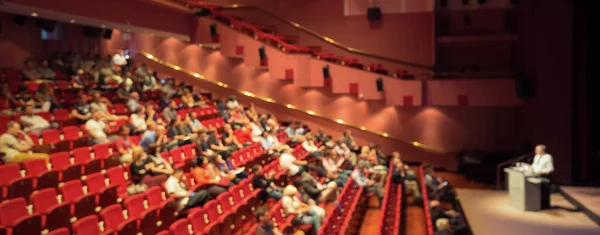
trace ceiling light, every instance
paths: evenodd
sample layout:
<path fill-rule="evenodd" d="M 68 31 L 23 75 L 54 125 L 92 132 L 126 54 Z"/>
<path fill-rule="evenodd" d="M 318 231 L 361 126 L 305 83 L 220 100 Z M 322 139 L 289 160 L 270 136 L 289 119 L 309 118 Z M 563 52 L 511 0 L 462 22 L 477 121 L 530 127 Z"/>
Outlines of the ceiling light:
<path fill-rule="evenodd" d="M 307 110 L 306 112 L 311 115 L 315 115 L 315 112 L 311 110 Z"/>
<path fill-rule="evenodd" d="M 72 19 L 68 22 L 73 23 L 75 23 L 75 21 L 76 20 Z"/>
<path fill-rule="evenodd" d="M 336 122 L 340 124 L 343 124 L 345 122 L 341 119 L 337 119 Z"/>
<path fill-rule="evenodd" d="M 102 28 L 106 28 L 106 25 L 102 24 L 100 27 Z"/>
<path fill-rule="evenodd" d="M 38 15 L 38 14 L 34 12 L 32 13 L 31 14 L 32 17 L 37 17 Z"/>

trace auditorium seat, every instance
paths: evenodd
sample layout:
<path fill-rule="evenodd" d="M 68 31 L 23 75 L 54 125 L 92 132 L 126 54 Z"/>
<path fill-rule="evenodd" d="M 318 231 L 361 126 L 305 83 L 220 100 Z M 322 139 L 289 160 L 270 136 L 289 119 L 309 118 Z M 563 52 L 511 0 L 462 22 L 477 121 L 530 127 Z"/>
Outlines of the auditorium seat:
<path fill-rule="evenodd" d="M 219 227 L 217 223 L 213 223 L 206 211 L 200 208 L 201 209 L 195 209 L 188 214 L 187 218 L 190 225 L 194 234 L 200 234 L 207 235 L 220 234 Z"/>
<path fill-rule="evenodd" d="M 51 231 L 63 227 L 70 227 L 70 220 L 72 216 L 71 211 L 71 204 L 67 202 L 59 203 L 58 196 L 56 189 L 52 188 L 49 188 L 35 191 L 30 197 L 31 204 L 33 205 L 33 211 L 40 214 L 44 215 L 46 228 Z"/>
<path fill-rule="evenodd" d="M 109 232 L 111 231 L 115 232 L 119 235 L 136 235 L 139 231 L 136 218 L 131 218 L 125 219 L 122 206 L 119 204 L 115 204 L 103 209 L 100 213 L 100 217 L 104 223 L 105 232 Z"/>
<path fill-rule="evenodd" d="M 153 208 L 145 209 L 145 194 L 138 194 L 127 197 L 123 203 L 128 213 L 129 218 L 138 218 L 140 222 L 139 223 L 139 229 L 142 234 L 154 234 L 158 231 L 159 227 L 159 222 L 158 218 L 159 208 Z"/>
<path fill-rule="evenodd" d="M 127 190 L 128 182 L 126 178 L 126 173 L 123 168 L 122 166 L 118 166 L 110 168 L 106 172 L 106 174 L 109 180 L 111 186 L 117 185 L 117 195 L 122 199 L 126 198 L 127 194 Z"/>
<path fill-rule="evenodd" d="M 80 219 L 73 223 L 72 227 L 73 229 L 74 235 L 104 235 L 113 234 L 113 232 L 110 232 L 104 233 L 100 230 L 98 217 L 95 215 L 91 215 Z"/>
<path fill-rule="evenodd" d="M 12 234 L 18 235 L 23 234 L 41 234 L 43 227 L 42 220 L 41 216 L 37 213 L 29 214 L 26 201 L 24 198 L 13 198 L 15 199 L 4 200 L 0 205 L 0 223 L 7 227 L 11 228 Z"/>
<path fill-rule="evenodd" d="M 4 165 L 0 165 L 0 185 L 2 188 L 2 198 L 9 199 L 14 198 L 18 198 L 22 197 L 27 199 L 34 189 L 34 178 L 29 176 L 21 177 L 21 170 L 19 164 L 6 164 Z"/>
<path fill-rule="evenodd" d="M 162 222 L 161 229 L 168 229 L 169 224 L 175 221 L 176 216 L 177 206 L 173 198 L 167 197 L 159 186 L 155 186 L 147 190 L 145 194 L 147 199 L 148 207 L 153 209 L 155 208 L 159 209 L 159 220 Z"/>
<path fill-rule="evenodd" d="M 73 203 L 72 214 L 77 218 L 82 218 L 89 215 L 95 214 L 100 208 L 96 209 L 96 195 L 91 193 L 87 194 L 84 191 L 82 182 L 79 180 L 72 180 L 61 185 L 59 188 L 62 196 L 63 202 Z"/>
<path fill-rule="evenodd" d="M 97 194 L 96 204 L 102 208 L 105 208 L 116 203 L 118 198 L 117 191 L 117 185 L 112 185 L 108 186 L 106 183 L 106 177 L 101 173 L 94 173 L 89 175 L 88 174 L 84 181 L 87 187 L 88 194 L 89 193 Z"/>
<path fill-rule="evenodd" d="M 62 171 L 61 174 L 61 181 L 64 182 L 80 179 L 83 173 L 83 164 L 72 164 L 70 156 L 68 152 L 57 152 L 59 153 L 54 153 L 50 155 L 50 161 L 53 169 Z"/>
<path fill-rule="evenodd" d="M 52 188 L 57 188 L 60 181 L 60 170 L 49 170 L 46 160 L 42 159 L 33 159 L 35 160 L 30 160 L 23 162 L 23 165 L 27 175 L 28 176 L 35 178 L 34 187 L 39 190 L 39 189 Z"/>
<path fill-rule="evenodd" d="M 49 129 L 41 132 L 41 134 L 43 141 L 44 144 L 55 144 L 61 141 L 61 137 L 60 136 L 61 134 L 59 130 L 57 129 Z"/>
<path fill-rule="evenodd" d="M 176 221 L 169 226 L 169 228 L 171 235 L 188 235 L 190 234 L 188 230 L 188 220 L 184 218 Z"/>
<path fill-rule="evenodd" d="M 54 230 L 53 230 L 45 235 L 70 235 L 70 233 L 69 229 L 65 227 L 66 228 L 62 228 Z"/>
<path fill-rule="evenodd" d="M 85 173 L 86 175 L 94 173 L 101 172 L 103 163 L 101 159 L 96 159 L 92 158 L 91 153 L 89 149 L 89 147 L 81 147 L 72 150 L 73 157 L 75 161 L 75 164 L 80 164 L 84 165 Z"/>

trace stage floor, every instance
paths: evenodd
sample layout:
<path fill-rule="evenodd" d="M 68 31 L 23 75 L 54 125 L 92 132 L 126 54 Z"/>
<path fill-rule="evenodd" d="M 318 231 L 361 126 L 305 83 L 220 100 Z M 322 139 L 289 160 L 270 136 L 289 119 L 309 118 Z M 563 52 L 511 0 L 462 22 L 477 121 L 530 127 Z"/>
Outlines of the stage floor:
<path fill-rule="evenodd" d="M 577 211 L 576 207 L 559 194 L 552 194 L 551 199 L 551 205 L 553 209 L 536 212 L 531 212 L 521 211 L 513 208 L 509 203 L 508 193 L 505 191 L 493 190 L 457 189 L 457 193 L 460 199 L 462 206 L 474 235 L 505 235 L 509 234 L 522 235 L 566 235 L 596 235 L 600 234 L 600 227 L 589 218 L 582 211 Z"/>
<path fill-rule="evenodd" d="M 591 187 L 581 187 L 563 186 L 559 187 L 570 196 L 592 212 L 600 217 L 600 188 L 596 187 L 597 188 Z"/>

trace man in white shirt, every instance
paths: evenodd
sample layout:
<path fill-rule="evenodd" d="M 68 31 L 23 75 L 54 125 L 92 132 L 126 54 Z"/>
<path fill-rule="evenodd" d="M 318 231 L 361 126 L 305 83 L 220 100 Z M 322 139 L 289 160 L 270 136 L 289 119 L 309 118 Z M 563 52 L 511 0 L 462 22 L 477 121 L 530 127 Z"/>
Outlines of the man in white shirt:
<path fill-rule="evenodd" d="M 21 116 L 19 121 L 24 126 L 23 131 L 26 132 L 32 132 L 37 134 L 38 136 L 43 131 L 51 128 L 51 124 L 45 119 L 39 115 L 35 115 L 33 111 L 33 106 L 29 105 L 27 105 L 26 107 L 25 105 L 24 115 Z"/>
<path fill-rule="evenodd" d="M 533 162 L 531 166 L 535 174 L 548 178 L 549 174 L 551 174 L 554 170 L 553 163 L 553 159 L 551 155 L 547 153 L 546 152 L 546 146 L 544 145 L 537 145 L 535 148 L 535 156 Z"/>
<path fill-rule="evenodd" d="M 180 210 L 201 206 L 205 203 L 210 199 L 206 190 L 201 190 L 197 192 L 189 192 L 185 184 L 184 171 L 180 168 L 174 170 L 173 174 L 167 179 L 165 183 L 165 187 L 166 191 L 169 196 L 174 198 L 177 203 L 178 207 L 177 209 Z"/>
<path fill-rule="evenodd" d="M 90 137 L 92 144 L 98 144 L 109 143 L 110 141 L 108 138 L 106 133 L 110 133 L 108 126 L 103 120 L 103 116 L 104 112 L 100 110 L 94 110 L 93 113 L 92 119 L 88 120 L 85 125 L 85 129 Z"/>
<path fill-rule="evenodd" d="M 230 96 L 226 104 L 227 108 L 230 109 L 234 109 L 238 107 L 239 105 L 238 101 L 237 101 L 235 96 Z"/>
<path fill-rule="evenodd" d="M 130 112 L 133 112 L 142 106 L 140 104 L 139 102 L 140 96 L 139 98 L 139 93 L 135 92 L 131 92 L 130 97 L 127 103 L 127 106 Z"/>
<path fill-rule="evenodd" d="M 21 163 L 27 160 L 40 159 L 48 160 L 49 158 L 48 154 L 42 153 L 27 153 L 34 145 L 33 141 L 25 132 L 21 130 L 20 124 L 14 121 L 10 121 L 7 125 L 7 131 L 0 136 L 0 153 L 4 153 L 3 161 L 6 163 Z M 18 138 L 19 135 L 23 136 L 23 141 Z"/>
<path fill-rule="evenodd" d="M 533 162 L 531 166 L 535 174 L 546 179 L 550 180 L 550 174 L 554 171 L 553 162 L 552 156 L 546 152 L 546 145 L 537 145 L 535 148 L 535 154 Z M 550 200 L 551 186 L 549 181 L 542 184 L 541 187 L 541 205 L 542 209 L 550 209 Z"/>
<path fill-rule="evenodd" d="M 283 152 L 280 157 L 279 160 L 280 166 L 285 169 L 287 169 L 287 173 L 291 176 L 295 176 L 300 174 L 305 171 L 305 166 L 309 162 L 301 160 L 298 160 L 291 154 L 292 150 L 289 146 L 285 145 L 283 148 Z"/>
<path fill-rule="evenodd" d="M 123 50 L 119 50 L 119 52 L 115 54 L 112 58 L 112 60 L 113 64 L 119 67 L 119 68 L 124 66 L 128 63 L 125 57 L 124 52 Z"/>

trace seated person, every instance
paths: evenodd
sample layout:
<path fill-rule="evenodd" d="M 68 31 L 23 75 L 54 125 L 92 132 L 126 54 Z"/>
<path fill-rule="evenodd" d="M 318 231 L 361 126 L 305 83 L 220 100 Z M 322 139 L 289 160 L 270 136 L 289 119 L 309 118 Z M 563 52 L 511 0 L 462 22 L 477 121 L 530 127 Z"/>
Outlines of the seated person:
<path fill-rule="evenodd" d="M 42 60 L 40 65 L 37 67 L 38 71 L 43 79 L 49 79 L 54 80 L 56 77 L 56 75 L 54 71 L 49 67 L 48 60 L 44 60 L 46 59 Z"/>
<path fill-rule="evenodd" d="M 249 125 L 247 125 L 237 130 L 238 132 L 236 135 L 238 142 L 245 146 L 247 146 L 251 145 L 255 142 L 255 137 L 252 136 L 251 129 Z"/>
<path fill-rule="evenodd" d="M 324 151 L 324 156 L 321 160 L 323 167 L 326 171 L 326 177 L 334 182 L 342 188 L 348 180 L 350 176 L 351 172 L 350 170 L 344 170 L 340 168 L 342 166 L 334 158 L 334 153 L 331 151 Z"/>
<path fill-rule="evenodd" d="M 24 114 L 21 116 L 19 122 L 24 126 L 23 130 L 26 132 L 30 132 L 35 133 L 39 136 L 42 131 L 49 129 L 59 127 L 54 122 L 52 126 L 46 119 L 38 115 L 35 115 L 33 111 L 33 106 L 29 105 L 26 105 L 24 110 Z"/>
<path fill-rule="evenodd" d="M 147 156 L 149 160 L 151 160 L 154 164 L 154 166 L 158 168 L 163 170 L 165 175 L 166 174 L 168 175 L 172 174 L 173 170 L 172 166 L 162 158 L 161 151 L 161 146 L 155 144 L 151 144 L 148 148 Z"/>
<path fill-rule="evenodd" d="M 112 104 L 107 98 L 103 97 L 101 93 L 98 91 L 92 91 L 91 93 L 92 101 L 90 105 L 92 112 L 96 110 L 100 110 L 105 113 L 104 114 L 105 119 L 110 120 L 123 119 L 127 119 L 127 117 L 125 116 L 118 116 L 110 113 L 108 109 L 109 106 L 112 106 Z"/>
<path fill-rule="evenodd" d="M 186 144 L 190 144 L 194 142 L 197 135 L 193 133 L 187 124 L 183 121 L 179 115 L 177 115 L 176 120 L 172 121 L 168 129 L 167 137 L 172 138 L 171 141 L 176 143 L 169 143 L 169 150 L 173 148 L 173 146 L 182 146 Z"/>
<path fill-rule="evenodd" d="M 277 200 L 281 199 L 283 197 L 281 188 L 276 185 L 273 181 L 273 177 L 276 172 L 272 171 L 266 174 L 263 171 L 263 167 L 257 164 L 252 167 L 254 174 L 252 181 L 253 187 L 256 189 L 262 189 L 262 192 L 264 192 L 264 195 Z M 263 195 L 263 199 L 267 199 L 264 197 Z"/>
<path fill-rule="evenodd" d="M 324 132 L 322 128 L 319 128 L 316 134 L 315 135 L 316 140 L 323 143 L 327 142 L 332 139 L 331 138 L 331 137 L 325 133 Z"/>
<path fill-rule="evenodd" d="M 35 113 L 40 112 L 50 112 L 52 108 L 52 103 L 44 98 L 42 95 L 37 95 L 33 97 L 34 98 L 25 104 L 27 105 L 31 105 L 33 106 L 33 110 Z"/>
<path fill-rule="evenodd" d="M 90 142 L 93 144 L 103 144 L 111 142 L 107 134 L 110 133 L 109 127 L 103 119 L 103 112 L 99 110 L 93 111 L 93 117 L 87 121 L 85 125 L 85 129 L 87 133 L 90 138 Z"/>
<path fill-rule="evenodd" d="M 436 230 L 434 235 L 452 235 L 454 234 L 450 226 L 449 220 L 445 218 L 440 218 L 435 221 Z"/>
<path fill-rule="evenodd" d="M 245 111 L 245 115 L 246 115 L 248 119 L 253 120 L 258 120 L 259 118 L 258 112 L 257 112 L 255 108 L 255 104 L 251 102 L 252 103 L 249 103 L 248 107 Z"/>
<path fill-rule="evenodd" d="M 103 63 L 99 70 L 100 74 L 100 76 L 104 77 L 107 82 L 109 81 L 113 82 L 117 84 L 123 84 L 123 78 L 122 78 L 118 75 L 114 73 L 112 69 L 110 68 L 109 63 Z M 126 98 L 119 95 L 119 92 L 117 92 L 118 95 L 121 100 L 125 102 Z"/>
<path fill-rule="evenodd" d="M 133 93 L 132 91 L 127 102 L 127 106 L 129 110 L 130 111 L 132 112 L 142 107 L 139 102 L 140 96 L 139 98 L 139 93 L 138 93 L 134 91 Z"/>
<path fill-rule="evenodd" d="M 135 135 L 139 135 L 144 133 L 147 129 L 147 122 L 152 121 L 150 117 L 146 117 L 146 111 L 144 107 L 140 106 L 141 107 L 136 110 L 132 110 L 133 112 L 130 116 L 130 123 L 133 129 L 132 133 Z"/>
<path fill-rule="evenodd" d="M 130 136 L 129 135 L 130 131 L 128 127 L 126 126 L 121 126 L 119 129 L 119 136 L 115 141 L 115 146 L 120 156 L 119 160 L 120 160 L 121 163 L 130 163 L 132 160 L 132 151 L 134 147 L 136 147 L 132 141 Z"/>
<path fill-rule="evenodd" d="M 50 89 L 48 83 L 40 83 L 39 87 L 34 96 L 35 97 L 41 101 L 45 101 L 50 102 L 51 107 L 50 108 L 50 109 L 54 109 L 61 108 L 57 101 L 56 97 L 54 93 L 53 89 Z"/>
<path fill-rule="evenodd" d="M 198 118 L 198 114 L 196 112 L 192 112 L 187 115 L 184 121 L 186 122 L 192 131 L 193 133 L 197 133 L 200 129 L 204 129 L 206 128 L 201 122 Z"/>
<path fill-rule="evenodd" d="M 230 108 L 229 110 L 228 108 L 229 119 L 226 120 L 226 122 L 232 125 L 233 129 L 237 130 L 238 129 L 242 128 L 245 125 L 249 123 L 249 122 L 245 116 L 238 110 L 235 108 Z"/>
<path fill-rule="evenodd" d="M 19 123 L 15 121 L 10 121 L 7 125 L 7 129 L 5 133 L 0 136 L 0 153 L 3 153 L 4 155 L 3 159 L 4 163 L 21 163 L 28 160 L 39 159 L 43 159 L 48 161 L 50 155 L 43 153 L 28 153 L 35 144 L 31 138 L 25 132 L 21 130 Z M 17 139 L 20 134 L 24 139 L 24 140 Z"/>
<path fill-rule="evenodd" d="M 266 150 L 269 154 L 274 155 L 274 154 L 279 155 L 282 148 L 282 144 L 278 141 L 277 137 L 269 133 L 268 131 L 264 131 L 262 134 L 262 138 L 260 142 L 262 147 Z"/>
<path fill-rule="evenodd" d="M 30 102 L 34 102 L 28 90 L 28 87 L 24 85 L 20 85 L 18 89 L 18 93 L 14 96 L 14 98 L 17 102 L 17 106 L 23 106 Z"/>
<path fill-rule="evenodd" d="M 223 145 L 234 151 L 240 150 L 244 147 L 238 140 L 230 124 L 225 124 L 224 126 L 224 130 L 222 134 L 221 138 Z"/>
<path fill-rule="evenodd" d="M 346 160 L 350 162 L 350 167 L 352 167 L 352 168 L 356 165 L 358 161 L 356 153 L 352 152 L 341 140 L 337 140 L 335 145 L 334 150 L 338 155 L 339 156 Z"/>
<path fill-rule="evenodd" d="M 255 235 L 283 235 L 283 233 L 279 230 L 277 225 L 271 218 L 268 210 L 263 208 L 258 208 L 254 213 L 258 225 L 256 230 Z"/>
<path fill-rule="evenodd" d="M 209 136 L 208 141 L 209 146 L 211 150 L 220 155 L 226 160 L 230 158 L 233 151 L 232 148 L 223 145 L 221 141 L 218 137 L 218 132 L 214 129 L 210 129 L 208 132 Z"/>
<path fill-rule="evenodd" d="M 367 168 L 369 173 L 369 178 L 371 179 L 378 180 L 380 184 L 385 185 L 386 178 L 388 169 L 385 165 L 380 165 L 377 159 L 375 152 L 371 150 L 368 146 L 363 146 L 360 151 L 360 155 L 358 157 L 359 161 L 358 165 L 362 162 L 366 163 Z"/>
<path fill-rule="evenodd" d="M 37 65 L 34 59 L 26 59 L 24 63 L 24 68 L 22 72 L 23 73 L 23 77 L 28 80 L 36 80 L 43 79 L 43 76 L 39 72 L 37 69 Z"/>
<path fill-rule="evenodd" d="M 424 178 L 429 198 L 433 199 L 451 203 L 455 202 L 456 198 L 451 186 L 447 182 L 440 178 L 435 176 L 434 173 L 433 167 L 429 165 L 424 167 Z"/>
<path fill-rule="evenodd" d="M 311 135 L 309 134 L 304 137 L 306 137 L 305 141 L 302 142 L 302 147 L 303 147 L 305 151 L 309 152 L 309 156 L 315 158 L 319 158 L 323 155 L 323 151 L 320 151 L 325 148 L 325 146 L 321 146 L 321 148 L 317 147 L 314 141 L 315 141 L 315 138 Z"/>
<path fill-rule="evenodd" d="M 236 97 L 232 95 L 233 96 L 231 96 L 227 99 L 226 106 L 229 109 L 234 109 L 238 107 L 239 105 L 240 107 L 240 105 L 236 99 Z"/>
<path fill-rule="evenodd" d="M 170 168 L 164 168 L 157 166 L 153 160 L 145 153 L 144 153 L 140 147 L 135 147 L 132 153 L 132 162 L 130 165 L 130 170 L 132 177 L 132 181 L 136 184 L 144 184 L 148 186 L 148 188 L 155 186 L 159 186 L 166 181 L 169 175 L 173 173 L 173 170 Z"/>
<path fill-rule="evenodd" d="M 289 146 L 285 145 L 283 148 L 283 152 L 280 156 L 279 161 L 281 167 L 287 170 L 287 174 L 290 176 L 295 176 L 300 175 L 304 172 L 306 168 L 305 168 L 308 163 L 307 161 L 303 160 L 298 160 L 291 154 L 292 150 Z"/>
<path fill-rule="evenodd" d="M 205 157 L 214 156 L 215 152 L 211 150 L 209 142 L 208 143 L 209 138 L 207 134 L 207 131 L 203 129 L 200 129 L 197 134 L 198 136 L 196 140 L 196 152 L 199 158 L 200 157 Z"/>
<path fill-rule="evenodd" d="M 75 118 L 78 122 L 79 124 L 83 124 L 87 122 L 88 120 L 92 118 L 91 107 L 87 102 L 87 96 L 83 93 L 78 96 L 77 102 L 73 107 L 73 108 L 71 112 L 71 116 Z"/>
<path fill-rule="evenodd" d="M 207 185 L 205 188 L 214 199 L 221 193 L 226 192 L 231 183 L 228 177 L 222 175 L 215 156 L 210 157 L 202 157 L 197 161 L 195 163 L 191 173 L 195 180 L 196 184 Z"/>
<path fill-rule="evenodd" d="M 453 210 L 447 210 L 441 205 L 440 201 L 432 200 L 430 203 L 430 210 L 432 223 L 437 223 L 438 220 L 443 219 L 447 219 L 452 230 L 456 232 L 463 231 L 464 229 L 468 229 L 466 223 L 463 219 L 462 214 Z"/>
<path fill-rule="evenodd" d="M 170 197 L 174 198 L 178 206 L 177 210 L 189 209 L 191 208 L 203 206 L 207 202 L 212 199 L 205 190 L 201 190 L 197 192 L 189 192 L 185 183 L 184 173 L 182 169 L 175 169 L 172 175 L 166 180 L 165 185 L 165 189 L 167 193 Z"/>
<path fill-rule="evenodd" d="M 304 173 L 301 177 L 299 181 L 301 184 L 302 191 L 305 192 L 308 197 L 313 200 L 320 203 L 321 202 L 334 201 L 337 199 L 338 191 L 337 192 L 338 186 L 336 182 L 331 181 L 324 185 L 320 183 L 310 174 Z"/>
<path fill-rule="evenodd" d="M 302 202 L 298 197 L 298 192 L 297 188 L 292 185 L 288 185 L 283 189 L 282 207 L 287 217 L 288 216 L 293 216 L 292 225 L 297 226 L 301 225 L 312 224 L 312 230 L 313 234 L 317 234 L 317 232 L 320 228 L 323 217 L 317 214 L 318 209 L 317 209 L 312 206 Z"/>
<path fill-rule="evenodd" d="M 181 96 L 181 100 L 184 107 L 189 108 L 199 107 L 204 105 L 206 104 L 200 103 L 196 103 L 196 101 L 193 94 L 192 93 L 189 88 L 184 88 L 183 91 L 183 95 Z"/>
<path fill-rule="evenodd" d="M 340 140 L 351 150 L 355 152 L 359 152 L 360 150 L 360 146 L 358 146 L 354 140 L 354 139 L 350 130 L 346 130 L 345 132 L 344 130 L 342 137 L 341 136 L 339 140 Z"/>
<path fill-rule="evenodd" d="M 285 130 L 287 136 L 290 140 L 291 142 L 298 143 L 302 142 L 305 140 L 305 136 L 301 134 L 296 132 L 297 129 L 301 127 L 300 124 L 301 123 L 297 121 L 292 125 L 288 125 Z"/>
<path fill-rule="evenodd" d="M 385 194 L 383 186 L 379 183 L 377 183 L 373 180 L 368 178 L 366 174 L 368 171 L 368 164 L 365 162 L 359 162 L 355 169 L 352 173 L 351 176 L 355 184 L 359 186 L 363 186 L 367 192 L 375 194 L 378 198 L 380 208 L 382 205 Z"/>
<path fill-rule="evenodd" d="M 172 100 L 171 100 L 168 105 L 162 112 L 162 117 L 165 123 L 170 123 L 175 120 L 177 119 L 177 109 L 178 107 L 176 102 Z"/>
<path fill-rule="evenodd" d="M 412 193 L 415 198 L 421 198 L 421 192 L 419 189 L 418 183 L 414 175 L 414 171 L 411 175 L 408 171 L 413 171 L 408 168 L 409 167 L 404 165 L 402 161 L 396 161 L 394 167 L 392 175 L 392 180 L 394 183 L 403 185 L 407 191 Z"/>

